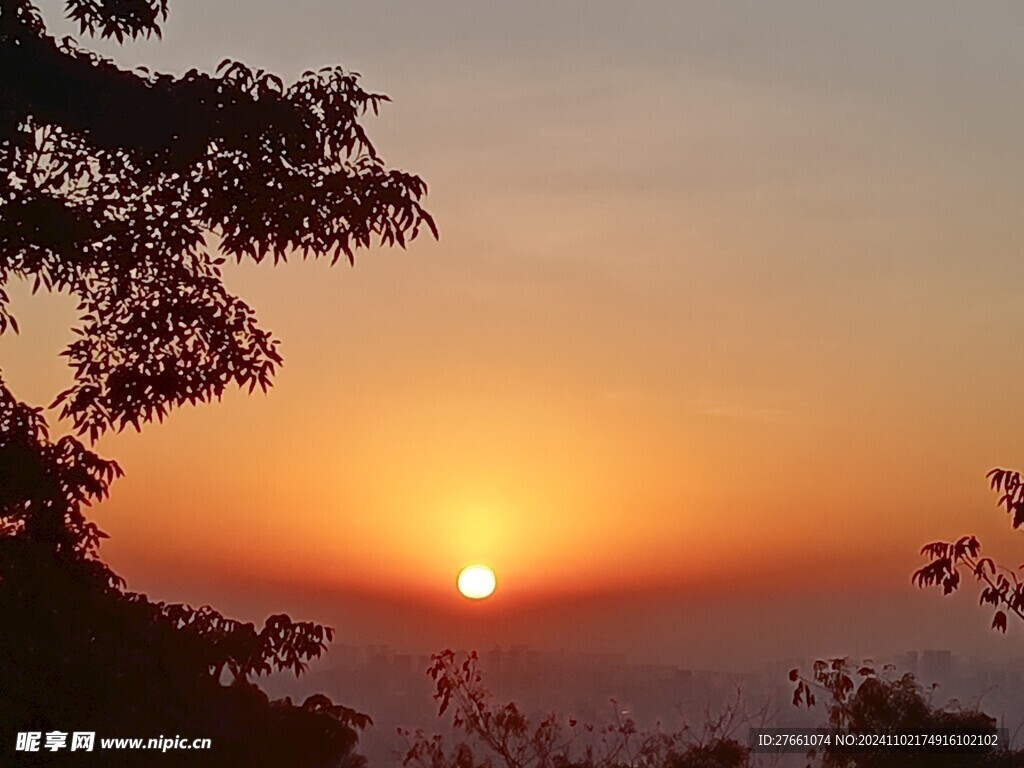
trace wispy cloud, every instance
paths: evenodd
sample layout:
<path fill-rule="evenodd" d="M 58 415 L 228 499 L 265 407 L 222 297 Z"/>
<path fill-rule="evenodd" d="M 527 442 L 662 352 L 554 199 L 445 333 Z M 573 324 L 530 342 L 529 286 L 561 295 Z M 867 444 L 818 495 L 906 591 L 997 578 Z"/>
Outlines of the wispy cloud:
<path fill-rule="evenodd" d="M 774 423 L 784 421 L 792 415 L 790 411 L 782 409 L 750 406 L 719 400 L 693 400 L 688 403 L 693 409 L 702 414 L 734 420 L 754 421 Z"/>

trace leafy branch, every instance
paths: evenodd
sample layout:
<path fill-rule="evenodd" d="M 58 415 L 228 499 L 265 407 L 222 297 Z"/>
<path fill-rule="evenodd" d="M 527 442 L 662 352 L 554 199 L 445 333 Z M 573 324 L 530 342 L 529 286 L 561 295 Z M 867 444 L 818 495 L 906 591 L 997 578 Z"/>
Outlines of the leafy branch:
<path fill-rule="evenodd" d="M 1006 633 L 1009 613 L 1024 622 L 1024 584 L 1018 576 L 1016 570 L 997 564 L 989 557 L 981 557 L 981 543 L 973 536 L 964 536 L 953 542 L 933 542 L 924 546 L 920 553 L 929 557 L 929 562 L 913 574 L 912 580 L 918 587 L 941 586 L 944 594 L 955 592 L 961 584 L 961 569 L 965 569 L 982 587 L 979 603 L 995 608 L 991 628 Z M 1012 520 L 1013 529 L 1019 529 L 1024 522 L 1024 485 L 1019 472 L 995 468 L 987 474 L 993 490 L 1003 493 L 996 506 L 1005 507 Z"/>

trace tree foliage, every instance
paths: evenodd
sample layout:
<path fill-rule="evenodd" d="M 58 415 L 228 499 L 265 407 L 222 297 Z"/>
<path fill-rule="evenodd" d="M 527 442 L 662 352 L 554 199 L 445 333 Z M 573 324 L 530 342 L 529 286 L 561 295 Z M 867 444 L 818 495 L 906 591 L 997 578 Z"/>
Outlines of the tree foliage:
<path fill-rule="evenodd" d="M 996 731 L 996 721 L 976 707 L 962 707 L 954 702 L 944 707 L 933 707 L 912 673 L 898 675 L 894 667 L 888 664 L 879 674 L 870 663 L 856 667 L 847 657 L 815 661 L 810 678 L 804 677 L 797 668 L 790 671 L 790 681 L 796 683 L 792 700 L 795 706 L 815 707 L 819 695 L 823 696 L 828 714 L 828 726 L 833 732 L 856 735 L 957 734 L 990 734 Z M 807 757 L 820 757 L 823 768 L 986 768 L 1024 766 L 1024 755 L 1003 749 L 983 748 L 966 748 L 959 750 L 944 748 L 847 750 L 832 744 L 818 755 L 812 750 Z"/>
<path fill-rule="evenodd" d="M 388 98 L 362 89 L 358 74 L 334 66 L 304 73 L 294 84 L 240 62 L 224 61 L 213 75 L 192 70 L 179 77 L 119 67 L 68 38 L 55 40 L 30 0 L 0 0 L 0 333 L 19 331 L 5 288 L 13 278 L 29 279 L 34 290 L 65 291 L 79 299 L 76 339 L 65 351 L 75 380 L 52 404 L 92 441 L 106 430 L 163 418 L 173 407 L 219 397 L 229 385 L 267 388 L 281 361 L 277 340 L 257 323 L 253 309 L 225 288 L 220 271 L 226 259 L 281 262 L 291 255 L 354 262 L 356 250 L 376 243 L 403 246 L 425 229 L 437 236 L 435 224 L 421 203 L 427 187 L 418 176 L 386 167 L 360 124 Z M 15 731 L 92 730 L 104 737 L 178 735 L 212 738 L 214 751 L 190 753 L 189 765 L 356 767 L 362 759 L 352 750 L 369 717 L 316 694 L 301 704 L 269 700 L 252 679 L 276 671 L 300 672 L 327 649 L 331 628 L 275 614 L 260 627 L 228 618 L 212 608 L 156 602 L 132 591 L 98 556 L 103 533 L 83 510 L 104 497 L 121 470 L 69 435 L 51 442 L 41 410 L 19 402 L 0 380 L 0 732 L 0 763 L 8 764 Z M 118 40 L 157 35 L 168 13 L 168 0 L 65 0 L 67 14 L 83 33 Z M 137 765 L 138 756 L 127 752 L 75 759 L 83 765 Z"/>
<path fill-rule="evenodd" d="M 427 185 L 417 176 L 386 167 L 359 122 L 370 111 L 375 112 L 388 97 L 362 89 L 358 74 L 334 66 L 306 72 L 294 84 L 239 62 L 225 60 L 213 75 L 192 70 L 181 76 L 125 70 L 68 40 L 49 37 L 39 12 L 28 0 L 0 0 L 0 332 L 18 329 L 2 287 L 15 275 L 31 279 L 35 287 L 68 291 L 80 300 L 79 338 L 66 351 L 76 382 L 55 400 L 80 433 L 96 438 L 102 431 L 165 416 L 170 408 L 220 396 L 229 384 L 266 388 L 281 360 L 276 339 L 258 325 L 251 307 L 226 289 L 220 277 L 224 258 L 281 261 L 291 254 L 353 261 L 356 250 L 374 243 L 405 245 L 425 228 L 437 235 L 433 220 L 420 204 Z M 67 13 L 85 32 L 118 39 L 158 33 L 168 9 L 166 0 L 68 0 Z"/>
<path fill-rule="evenodd" d="M 739 768 L 750 764 L 749 750 L 732 736 L 744 720 L 738 709 L 731 708 L 718 717 L 709 719 L 700 730 L 684 727 L 670 732 L 641 730 L 631 718 L 622 719 L 617 708 L 614 721 L 600 727 L 550 713 L 540 717 L 530 717 L 514 703 L 498 704 L 483 684 L 475 651 L 460 660 L 450 649 L 435 655 L 428 673 L 435 682 L 440 716 L 450 711 L 455 732 L 463 735 L 452 745 L 442 735 L 400 730 L 410 745 L 403 759 L 404 768 Z"/>
<path fill-rule="evenodd" d="M 83 516 L 83 507 L 107 494 L 109 482 L 121 472 L 114 463 L 102 460 L 71 436 L 50 443 L 38 411 L 18 402 L 0 382 L 0 609 L 5 629 L 0 635 L 0 731 L 0 763 L 15 745 L 9 736 L 17 731 L 65 730 L 78 724 L 105 737 L 179 734 L 212 739 L 214 748 L 208 755 L 190 754 L 189 765 L 355 765 L 356 730 L 371 723 L 368 717 L 317 694 L 296 707 L 288 700 L 271 702 L 250 679 L 279 669 L 302 673 L 308 661 L 323 654 L 333 630 L 310 622 L 295 622 L 283 615 L 270 616 L 262 628 L 225 617 L 212 608 L 155 602 L 125 589 L 125 583 L 99 559 L 98 546 L 104 534 Z M 137 765 L 138 755 L 95 754 L 96 765 Z"/>
<path fill-rule="evenodd" d="M 981 557 L 981 545 L 975 536 L 964 536 L 952 542 L 933 542 L 924 546 L 920 552 L 929 558 L 929 562 L 914 573 L 912 579 L 919 587 L 934 586 L 941 587 L 945 595 L 955 592 L 961 584 L 961 570 L 964 570 L 981 585 L 980 604 L 992 606 L 993 612 L 992 628 L 1005 633 L 1007 629 L 1008 614 L 1024 621 L 1024 585 L 1015 569 L 997 564 L 990 557 Z M 998 502 L 1010 516 L 1013 528 L 1018 530 L 1024 522 L 1024 484 L 1018 472 L 995 468 L 988 473 L 992 489 L 1001 495 Z"/>

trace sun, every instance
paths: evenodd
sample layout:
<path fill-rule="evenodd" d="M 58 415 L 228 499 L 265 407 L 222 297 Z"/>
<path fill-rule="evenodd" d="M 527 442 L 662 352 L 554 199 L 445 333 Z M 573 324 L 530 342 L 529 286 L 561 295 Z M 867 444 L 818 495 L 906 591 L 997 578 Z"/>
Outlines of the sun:
<path fill-rule="evenodd" d="M 457 578 L 457 587 L 459 592 L 468 599 L 479 600 L 489 597 L 494 592 L 496 585 L 496 578 L 493 570 L 485 565 L 470 565 L 460 571 Z"/>

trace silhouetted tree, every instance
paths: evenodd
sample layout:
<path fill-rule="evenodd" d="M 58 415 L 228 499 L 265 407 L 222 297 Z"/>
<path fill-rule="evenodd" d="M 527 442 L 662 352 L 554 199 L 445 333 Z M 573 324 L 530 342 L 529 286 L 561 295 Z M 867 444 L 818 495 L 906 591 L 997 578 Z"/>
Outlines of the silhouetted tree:
<path fill-rule="evenodd" d="M 790 680 L 795 683 L 793 705 L 811 707 L 816 704 L 815 690 L 825 697 L 828 714 L 828 727 L 834 733 L 873 736 L 881 735 L 964 734 L 996 734 L 996 721 L 976 707 L 963 708 L 954 703 L 946 707 L 935 707 L 928 700 L 913 674 L 897 675 L 891 665 L 885 667 L 880 676 L 872 666 L 855 667 L 847 657 L 815 661 L 812 678 L 805 678 L 797 668 L 790 671 Z M 948 747 L 890 748 L 844 748 L 833 744 L 807 756 L 820 756 L 823 768 L 996 768 L 1024 767 L 1024 755 L 1004 748 L 972 747 L 953 749 Z"/>
<path fill-rule="evenodd" d="M 250 307 L 226 290 L 219 275 L 223 257 L 283 260 L 291 254 L 353 261 L 355 250 L 374 242 L 403 245 L 425 226 L 437 235 L 432 219 L 419 202 L 427 187 L 419 177 L 385 167 L 358 119 L 388 99 L 362 89 L 357 75 L 334 66 L 307 73 L 290 86 L 274 75 L 226 59 L 213 76 L 193 70 L 180 77 L 121 69 L 68 39 L 59 42 L 48 35 L 38 10 L 28 0 L 0 0 L 0 289 L 15 275 L 31 278 L 36 288 L 67 290 L 81 300 L 80 338 L 66 350 L 76 382 L 56 400 L 79 431 L 95 439 L 103 430 L 163 417 L 171 407 L 219 396 L 229 383 L 265 388 L 281 359 L 274 338 L 258 326 Z M 86 32 L 119 39 L 159 33 L 168 0 L 68 0 L 68 14 Z M 0 332 L 17 325 L 0 290 Z"/>
<path fill-rule="evenodd" d="M 224 61 L 213 76 L 192 70 L 181 77 L 122 69 L 68 39 L 49 36 L 39 11 L 29 0 L 0 0 L 0 333 L 19 330 L 4 288 L 13 277 L 32 279 L 35 289 L 66 291 L 80 299 L 78 338 L 66 351 L 75 381 L 54 403 L 80 434 L 94 440 L 105 430 L 162 418 L 175 406 L 218 398 L 229 384 L 266 389 L 281 358 L 274 337 L 258 326 L 251 308 L 224 288 L 220 270 L 225 258 L 280 261 L 292 254 L 353 262 L 355 250 L 376 243 L 404 245 L 425 227 L 437 235 L 433 220 L 419 203 L 427 188 L 420 178 L 384 166 L 359 122 L 387 97 L 362 90 L 357 75 L 334 66 L 306 73 L 293 84 L 238 62 Z M 301 704 L 269 700 L 250 679 L 277 670 L 303 671 L 333 637 L 331 628 L 272 615 L 261 628 L 227 618 L 211 608 L 153 602 L 130 591 L 97 555 L 103 533 L 84 516 L 83 507 L 104 497 L 121 470 L 69 436 L 51 442 L 40 410 L 19 402 L 0 381 L 0 763 L 9 764 L 16 731 L 87 730 L 106 736 L 186 735 L 213 739 L 212 753 L 189 752 L 188 765 L 352 767 L 362 759 L 352 751 L 368 717 L 317 694 Z M 66 0 L 67 12 L 84 33 L 123 39 L 157 34 L 168 12 L 167 0 Z M 141 765 L 153 761 L 153 753 L 109 752 L 75 756 L 80 765 Z M 20 757 L 24 764 L 42 764 L 56 756 L 45 753 Z"/>
<path fill-rule="evenodd" d="M 981 545 L 975 536 L 964 536 L 953 542 L 934 542 L 923 547 L 921 552 L 930 558 L 929 563 L 914 573 L 912 579 L 919 587 L 940 586 L 945 594 L 950 594 L 960 588 L 962 568 L 981 584 L 980 603 L 992 606 L 994 610 L 992 628 L 1006 633 L 1008 614 L 1024 621 L 1024 584 L 1017 575 L 1018 570 L 997 564 L 990 558 L 981 556 Z M 992 489 L 1002 494 L 998 503 L 1011 516 L 1013 529 L 1019 529 L 1024 522 L 1024 484 L 1018 472 L 1001 469 L 995 469 L 988 473 Z"/>
<path fill-rule="evenodd" d="M 224 617 L 212 608 L 150 602 L 144 595 L 125 591 L 125 583 L 99 559 L 97 548 L 104 534 L 83 516 L 83 506 L 106 496 L 109 484 L 121 472 L 115 463 L 102 460 L 70 435 L 51 443 L 39 412 L 16 401 L 0 382 L 0 616 L 4 617 L 0 643 L 0 764 L 13 758 L 16 731 L 93 731 L 103 737 L 182 736 L 213 739 L 211 753 L 189 752 L 188 765 L 291 766 L 355 765 L 356 729 L 367 726 L 370 718 L 315 695 L 298 707 L 287 701 L 271 702 L 249 679 L 284 668 L 299 674 L 307 661 L 321 655 L 332 635 L 332 629 L 278 615 L 269 617 L 262 629 Z M 138 752 L 99 752 L 74 756 L 83 765 L 144 765 Z M 21 755 L 18 764 L 45 764 L 66 754 Z"/>
<path fill-rule="evenodd" d="M 453 729 L 466 737 L 449 745 L 441 735 L 429 735 L 421 729 L 416 731 L 398 730 L 410 744 L 402 762 L 406 768 L 740 768 L 751 765 L 749 749 L 731 736 L 745 720 L 737 709 L 729 709 L 718 718 L 710 719 L 697 731 L 686 727 L 670 732 L 640 730 L 632 719 L 621 719 L 616 708 L 616 721 L 600 727 L 552 713 L 533 720 L 514 703 L 498 704 L 483 684 L 475 651 L 460 661 L 450 649 L 435 655 L 428 673 L 436 683 L 435 699 L 439 704 L 439 717 L 451 709 Z"/>

